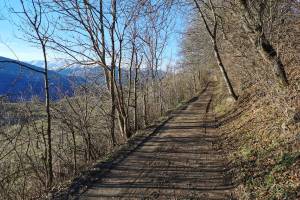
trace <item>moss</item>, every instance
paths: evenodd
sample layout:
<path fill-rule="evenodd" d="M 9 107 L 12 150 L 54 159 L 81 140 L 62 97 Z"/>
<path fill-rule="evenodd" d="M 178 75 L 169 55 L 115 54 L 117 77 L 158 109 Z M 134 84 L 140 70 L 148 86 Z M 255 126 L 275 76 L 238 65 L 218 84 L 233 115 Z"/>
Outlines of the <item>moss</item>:
<path fill-rule="evenodd" d="M 176 107 L 176 108 L 180 108 L 183 104 L 183 102 L 181 102 L 177 104 Z"/>
<path fill-rule="evenodd" d="M 254 154 L 255 150 L 251 149 L 253 148 L 246 147 L 242 147 L 240 151 L 241 155 L 244 160 L 249 160 Z"/>
<path fill-rule="evenodd" d="M 265 184 L 267 188 L 269 188 L 275 184 L 276 182 L 275 178 L 273 174 L 269 174 L 265 177 L 264 181 L 264 185 Z"/>
<path fill-rule="evenodd" d="M 283 168 L 287 168 L 289 167 L 296 162 L 296 161 L 299 157 L 300 156 L 300 152 L 295 152 L 297 153 L 285 153 L 283 154 L 281 159 L 279 163 L 279 165 L 283 167 Z"/>
<path fill-rule="evenodd" d="M 214 108 L 214 112 L 218 115 L 223 115 L 230 111 L 230 109 L 231 111 L 234 105 L 234 101 L 230 98 L 227 98 L 217 103 Z"/>

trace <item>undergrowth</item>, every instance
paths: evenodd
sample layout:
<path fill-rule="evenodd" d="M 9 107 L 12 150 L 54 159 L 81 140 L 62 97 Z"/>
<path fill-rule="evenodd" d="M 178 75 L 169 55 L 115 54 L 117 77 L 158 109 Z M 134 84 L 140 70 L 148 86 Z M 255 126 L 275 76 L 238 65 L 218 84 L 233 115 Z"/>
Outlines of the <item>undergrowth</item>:
<path fill-rule="evenodd" d="M 214 109 L 218 116 L 219 121 L 221 125 L 219 130 L 223 133 L 224 139 L 223 147 L 229 151 L 229 157 L 231 167 L 235 176 L 235 182 L 237 186 L 235 192 L 238 199 L 286 200 L 300 199 L 300 122 L 293 118 L 297 113 L 297 109 L 300 99 L 297 90 L 291 90 L 278 93 L 275 97 L 273 92 L 269 92 L 259 93 L 256 88 L 250 88 L 241 95 L 239 99 L 235 104 L 226 104 L 227 96 L 223 94 L 216 97 Z M 291 108 L 294 112 L 284 112 Z"/>

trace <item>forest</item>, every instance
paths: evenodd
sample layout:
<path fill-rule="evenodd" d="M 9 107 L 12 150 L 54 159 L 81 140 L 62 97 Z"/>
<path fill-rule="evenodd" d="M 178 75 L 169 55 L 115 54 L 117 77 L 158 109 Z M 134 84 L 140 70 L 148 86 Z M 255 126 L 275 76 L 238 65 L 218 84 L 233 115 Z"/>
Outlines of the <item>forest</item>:
<path fill-rule="evenodd" d="M 0 20 L 7 20 L 20 31 L 22 40 L 38 49 L 42 58 L 42 67 L 36 67 L 16 58 L 12 59 L 0 58 L 0 84 L 4 86 L 7 75 L 1 75 L 8 65 L 18 73 L 37 78 L 36 86 L 22 87 L 21 91 L 27 94 L 38 86 L 38 94 L 11 99 L 5 94 L 0 94 L 0 199 L 6 200 L 27 199 L 69 199 L 80 190 L 74 183 L 79 180 L 84 182 L 97 176 L 98 171 L 97 164 L 114 160 L 115 155 L 127 148 L 137 140 L 146 136 L 153 127 L 158 127 L 171 115 L 190 103 L 193 98 L 200 97 L 209 87 L 213 88 L 206 112 L 213 113 L 215 125 L 220 137 L 215 144 L 226 154 L 228 172 L 232 175 L 233 193 L 236 199 L 300 199 L 300 2 L 296 0 L 104 0 L 4 0 Z M 51 54 L 59 55 L 64 60 L 63 65 L 57 67 L 61 70 L 70 70 L 80 65 L 80 72 L 64 77 L 50 67 Z M 179 46 L 178 54 L 170 56 L 170 49 L 174 43 Z M 172 199 L 154 195 L 151 199 Z M 183 24 L 182 33 L 174 30 Z M 216 199 L 195 197 L 186 199 Z M 54 75 L 61 77 L 54 81 Z M 57 84 L 62 83 L 64 90 Z M 61 197 L 67 192 L 69 196 Z M 70 93 L 66 88 L 72 88 Z"/>

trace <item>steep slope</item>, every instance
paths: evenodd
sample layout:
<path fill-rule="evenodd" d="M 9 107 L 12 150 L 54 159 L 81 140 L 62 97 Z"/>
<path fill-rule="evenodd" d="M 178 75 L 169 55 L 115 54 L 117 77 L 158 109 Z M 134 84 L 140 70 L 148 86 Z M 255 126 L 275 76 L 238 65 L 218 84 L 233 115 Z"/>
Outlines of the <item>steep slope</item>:
<path fill-rule="evenodd" d="M 226 114 L 218 117 L 222 133 L 225 140 L 223 148 L 229 152 L 229 160 L 231 160 L 231 168 L 234 169 L 235 178 L 235 182 L 238 186 L 236 192 L 238 199 L 279 200 L 287 199 L 292 200 L 300 199 L 300 106 L 300 93 L 291 87 L 274 94 L 271 89 L 268 91 L 259 90 L 259 87 L 253 86 L 242 93 L 238 102 L 230 107 L 224 100 L 215 103 L 217 113 L 227 110 Z M 299 88 L 299 83 L 292 82 L 294 88 Z"/>

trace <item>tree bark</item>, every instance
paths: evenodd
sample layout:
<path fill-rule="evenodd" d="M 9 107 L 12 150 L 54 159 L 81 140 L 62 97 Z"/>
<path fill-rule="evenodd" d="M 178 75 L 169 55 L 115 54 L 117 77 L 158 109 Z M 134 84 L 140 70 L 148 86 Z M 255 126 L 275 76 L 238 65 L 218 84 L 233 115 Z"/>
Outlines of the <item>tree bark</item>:
<path fill-rule="evenodd" d="M 110 31 L 112 48 L 111 64 L 110 77 L 110 84 L 111 102 L 111 131 L 112 143 L 114 147 L 116 145 L 115 132 L 115 115 L 116 111 L 115 84 L 115 40 L 114 35 L 115 31 L 116 15 L 116 0 L 112 0 L 111 3 L 111 7 L 112 23 Z"/>
<path fill-rule="evenodd" d="M 275 49 L 271 44 L 262 33 L 261 36 L 259 36 L 257 40 L 258 40 L 257 45 L 259 52 L 264 59 L 265 60 L 270 64 L 273 66 L 273 70 L 275 75 L 280 82 L 283 86 L 288 86 L 289 84 L 286 72 L 283 64 Z"/>
<path fill-rule="evenodd" d="M 147 102 L 148 104 L 147 100 L 148 92 L 148 88 L 146 85 L 146 90 L 144 94 L 143 95 L 143 104 L 144 110 L 143 108 L 144 113 L 143 111 L 144 115 L 144 122 L 145 126 L 148 126 L 148 115 Z"/>
<path fill-rule="evenodd" d="M 137 99 L 138 101 L 137 96 L 137 91 L 138 75 L 138 67 L 135 68 L 134 83 L 134 131 L 137 131 L 138 127 L 137 120 Z"/>
<path fill-rule="evenodd" d="M 264 60 L 270 64 L 273 68 L 274 73 L 277 78 L 282 85 L 284 86 L 288 86 L 289 84 L 287 75 L 282 62 L 278 54 L 275 49 L 272 45 L 270 41 L 266 38 L 262 25 L 262 22 L 257 21 L 251 14 L 250 9 L 248 6 L 247 0 L 239 0 L 239 2 L 241 10 L 241 20 L 243 27 L 252 43 L 257 49 Z M 260 9 L 260 12 L 261 12 L 265 9 Z M 263 6 L 265 5 L 260 5 Z"/>
<path fill-rule="evenodd" d="M 110 85 L 111 101 L 111 125 L 110 130 L 111 128 L 110 132 L 112 141 L 112 145 L 114 146 L 116 145 L 115 132 L 115 116 L 116 110 L 115 101 L 115 97 L 114 80 L 113 82 L 114 76 L 114 70 L 115 69 L 111 68 L 110 75 Z"/>
<path fill-rule="evenodd" d="M 130 107 L 131 98 L 132 82 L 132 70 L 134 61 L 135 49 L 135 45 L 133 41 L 132 48 L 131 57 L 129 69 L 129 79 L 128 94 L 127 103 L 126 107 L 127 105 L 127 111 L 126 109 L 127 115 L 127 124 L 129 124 L 130 118 L 130 113 L 129 115 L 130 109 L 129 111 Z"/>
<path fill-rule="evenodd" d="M 214 52 L 215 57 L 217 61 L 217 63 L 223 76 L 225 82 L 229 93 L 234 99 L 235 101 L 238 100 L 238 96 L 236 95 L 230 80 L 228 76 L 227 71 L 226 71 L 221 58 L 218 50 L 217 44 L 214 42 L 213 46 Z"/>
<path fill-rule="evenodd" d="M 211 0 L 209 0 L 210 8 L 210 10 L 213 16 L 213 21 L 214 23 L 212 28 L 209 27 L 207 20 L 197 0 L 194 0 L 195 3 L 201 17 L 204 23 L 206 29 L 211 39 L 213 47 L 214 53 L 218 66 L 220 69 L 224 79 L 229 93 L 233 98 L 235 101 L 239 98 L 238 97 L 235 92 L 232 85 L 227 73 L 227 72 L 221 58 L 217 44 L 217 33 L 218 23 L 215 11 L 215 8 Z"/>
<path fill-rule="evenodd" d="M 47 187 L 51 187 L 53 183 L 53 176 L 52 151 L 52 139 L 51 124 L 51 120 L 50 101 L 49 83 L 48 74 L 48 67 L 47 58 L 46 49 L 45 45 L 42 45 L 43 55 L 44 59 L 45 71 L 44 79 L 45 95 L 45 99 L 47 119 L 47 147 L 48 145 L 47 152 L 47 162 L 48 168 L 47 173 L 48 171 L 47 177 L 48 175 Z"/>
<path fill-rule="evenodd" d="M 75 130 L 74 132 L 73 128 L 71 128 L 72 139 L 73 143 L 73 149 L 74 147 L 73 152 L 73 175 L 76 175 L 77 173 L 77 156 L 76 158 L 77 152 L 77 146 L 76 141 Z"/>

